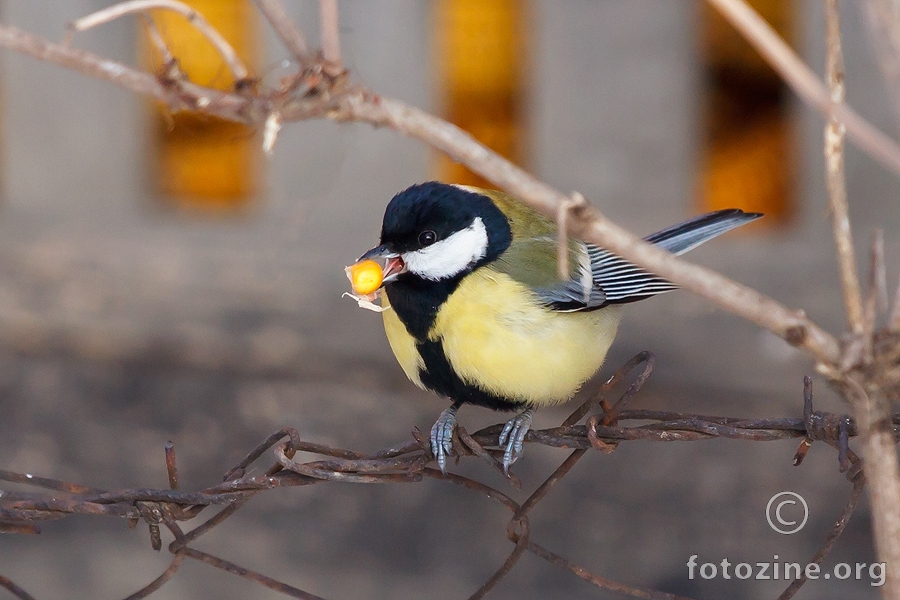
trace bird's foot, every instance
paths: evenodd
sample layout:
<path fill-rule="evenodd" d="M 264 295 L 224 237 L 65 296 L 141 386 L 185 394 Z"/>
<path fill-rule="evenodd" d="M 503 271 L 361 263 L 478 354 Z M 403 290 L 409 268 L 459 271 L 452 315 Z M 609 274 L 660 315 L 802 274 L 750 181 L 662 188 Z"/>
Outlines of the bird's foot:
<path fill-rule="evenodd" d="M 458 409 L 458 405 L 453 405 L 441 413 L 439 418 L 432 427 L 430 437 L 431 451 L 442 473 L 446 474 L 446 468 L 447 458 L 452 452 L 452 435 L 457 423 L 456 413 Z"/>
<path fill-rule="evenodd" d="M 527 409 L 507 422 L 499 437 L 498 445 L 505 448 L 503 459 L 504 472 L 508 475 L 508 469 L 522 455 L 524 439 L 531 426 L 533 419 L 533 409 Z"/>

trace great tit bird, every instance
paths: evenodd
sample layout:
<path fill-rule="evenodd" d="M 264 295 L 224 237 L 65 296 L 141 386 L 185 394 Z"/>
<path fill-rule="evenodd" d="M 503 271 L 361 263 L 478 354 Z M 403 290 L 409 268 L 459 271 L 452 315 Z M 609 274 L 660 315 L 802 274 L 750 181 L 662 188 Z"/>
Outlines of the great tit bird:
<path fill-rule="evenodd" d="M 532 422 L 533 408 L 565 402 L 599 369 L 616 334 L 621 305 L 675 289 L 671 283 L 599 247 L 571 239 L 569 243 L 570 277 L 561 281 L 557 264 L 557 232 L 555 223 L 502 192 L 429 181 L 403 190 L 391 200 L 385 211 L 379 244 L 359 259 L 387 259 L 383 271 L 383 321 L 390 347 L 408 378 L 418 386 L 452 400 L 431 429 L 431 450 L 443 472 L 451 450 L 457 410 L 466 403 L 503 411 L 522 411 L 508 422 L 498 440 L 504 451 L 503 464 L 506 469 L 522 454 L 524 438 Z M 763 216 L 733 208 L 705 214 L 644 238 L 675 254 L 681 254 L 714 237 Z"/>

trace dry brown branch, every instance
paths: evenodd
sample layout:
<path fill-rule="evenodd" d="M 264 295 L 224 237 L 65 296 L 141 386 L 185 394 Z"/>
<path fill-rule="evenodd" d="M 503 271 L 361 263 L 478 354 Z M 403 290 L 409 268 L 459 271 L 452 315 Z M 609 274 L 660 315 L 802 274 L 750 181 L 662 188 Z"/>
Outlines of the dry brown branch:
<path fill-rule="evenodd" d="M 900 281 L 898 281 L 898 285 L 895 291 L 893 304 L 890 311 L 888 319 L 888 331 L 893 332 L 900 332 Z"/>
<path fill-rule="evenodd" d="M 302 65 L 309 53 L 309 48 L 305 37 L 288 13 L 280 0 L 254 0 L 259 10 L 270 24 L 282 43 L 298 63 Z"/>
<path fill-rule="evenodd" d="M 45 61 L 74 70 L 88 76 L 115 83 L 133 92 L 163 101 L 173 111 L 202 109 L 205 113 L 234 121 L 249 123 L 260 123 L 267 113 L 267 103 L 260 99 L 251 99 L 182 81 L 175 85 L 162 81 L 156 76 L 89 52 L 56 44 L 12 26 L 0 25 L 0 47 L 6 47 Z"/>
<path fill-rule="evenodd" d="M 231 71 L 236 81 L 243 81 L 249 79 L 249 72 L 229 42 L 209 23 L 205 17 L 187 5 L 177 0 L 128 0 L 114 5 L 73 21 L 70 25 L 70 32 L 81 32 L 112 21 L 127 15 L 136 13 L 145 14 L 152 10 L 167 10 L 175 12 L 181 15 L 191 23 L 217 50 Z"/>
<path fill-rule="evenodd" d="M 296 89 L 317 92 L 311 95 L 293 93 L 251 98 L 180 82 L 176 85 L 163 85 L 151 75 L 89 53 L 54 44 L 13 27 L 0 25 L 0 45 L 112 82 L 167 103 L 172 110 L 202 110 L 206 113 L 235 121 L 260 124 L 274 111 L 279 112 L 281 122 L 318 118 L 327 118 L 342 122 L 359 122 L 388 127 L 421 141 L 447 154 L 511 193 L 546 216 L 555 219 L 560 205 L 568 198 L 478 142 L 463 130 L 432 115 L 398 101 L 376 95 L 362 87 L 344 84 L 340 78 L 332 91 L 320 87 L 329 83 L 303 72 L 297 78 L 313 78 L 314 82 Z M 838 341 L 805 316 L 802 311 L 792 310 L 764 295 L 712 271 L 686 262 L 644 241 L 608 220 L 596 209 L 587 207 L 568 222 L 570 235 L 606 248 L 641 266 L 662 276 L 734 313 L 771 331 L 793 345 L 807 350 L 821 363 L 836 364 L 841 356 Z"/>
<path fill-rule="evenodd" d="M 815 74 L 768 24 L 743 0 L 706 0 L 712 5 L 745 37 L 804 101 L 828 118 L 832 117 L 843 123 L 849 136 L 859 148 L 894 173 L 900 175 L 900 146 L 846 105 L 837 105 L 833 103 L 828 89 Z"/>
<path fill-rule="evenodd" d="M 162 35 L 152 18 L 144 14 L 140 14 L 141 20 L 147 30 L 148 37 L 150 42 L 159 54 L 165 77 L 171 80 L 176 80 L 185 78 L 185 74 L 181 70 L 177 60 L 171 52 Z"/>
<path fill-rule="evenodd" d="M 149 19 L 149 10 L 168 10 L 178 13 L 190 22 L 217 50 L 234 76 L 235 81 L 245 81 L 250 77 L 250 73 L 233 48 L 217 29 L 210 24 L 205 17 L 186 4 L 177 0 L 132 0 L 116 4 L 75 20 L 69 26 L 70 31 L 84 31 L 134 13 L 147 14 Z"/>
<path fill-rule="evenodd" d="M 337 0 L 319 0 L 320 9 L 321 37 L 323 60 L 323 67 L 325 72 L 333 76 L 337 76 L 343 71 L 339 33 L 339 22 Z"/>
<path fill-rule="evenodd" d="M 855 333 L 862 333 L 862 302 L 850 224 L 844 168 L 844 147 L 845 127 L 832 116 L 826 125 L 824 146 L 827 182 L 832 216 L 833 232 L 838 258 L 844 301 L 850 330 Z M 845 97 L 845 80 L 843 54 L 841 46 L 840 17 L 837 0 L 826 0 L 825 7 L 827 42 L 827 53 L 826 68 L 831 100 L 835 105 L 843 105 Z"/>
<path fill-rule="evenodd" d="M 0 575 L 0 587 L 4 588 L 21 600 L 35 600 L 34 597 L 27 593 L 27 592 L 4 576 Z"/>
<path fill-rule="evenodd" d="M 834 132 L 829 129 L 826 133 L 826 155 L 835 233 L 846 306 L 852 331 L 839 370 L 822 369 L 841 389 L 844 397 L 853 405 L 860 427 L 873 507 L 873 527 L 879 559 L 889 564 L 900 565 L 900 505 L 895 500 L 900 497 L 900 474 L 892 435 L 884 430 L 884 424 L 891 411 L 886 374 L 894 368 L 890 360 L 881 360 L 874 356 L 875 304 L 877 297 L 877 266 L 873 262 L 868 311 L 857 313 L 857 283 L 847 213 L 839 130 Z M 830 94 L 813 73 L 761 17 L 742 0 L 708 0 L 729 20 L 798 94 L 837 124 L 841 124 L 860 147 L 897 173 L 900 155 L 896 143 L 867 123 L 842 103 L 844 93 L 838 8 L 836 1 L 829 0 L 826 5 Z M 882 593 L 885 598 L 900 599 L 900 575 L 889 568 Z M 886 347 L 885 355 L 892 355 L 894 349 Z"/>
<path fill-rule="evenodd" d="M 557 264 L 559 277 L 563 281 L 568 280 L 571 276 L 569 268 L 569 246 L 568 221 L 570 212 L 579 208 L 583 208 L 587 206 L 587 202 L 583 195 L 576 192 L 568 199 L 563 202 L 559 207 L 556 218 L 557 228 Z"/>
<path fill-rule="evenodd" d="M 879 558 L 889 564 L 900 564 L 900 513 L 897 501 L 900 496 L 900 473 L 892 429 L 887 423 L 891 420 L 891 388 L 879 380 L 878 365 L 885 360 L 876 353 L 875 326 L 880 274 L 884 267 L 883 254 L 883 239 L 879 230 L 875 232 L 872 243 L 869 287 L 863 321 L 864 329 L 858 343 L 852 345 L 862 354 L 842 382 L 844 396 L 853 405 L 859 429 L 867 478 L 871 484 L 869 494 L 873 508 L 872 521 L 876 548 Z M 888 569 L 882 593 L 885 598 L 900 598 L 900 578 L 894 570 Z M 871 377 L 872 371 L 876 371 L 876 377 Z"/>
<path fill-rule="evenodd" d="M 255 495 L 277 488 L 313 485 L 333 481 L 361 483 L 417 482 L 425 477 L 458 484 L 505 506 L 512 512 L 506 535 L 516 545 L 504 563 L 471 598 L 481 598 L 509 573 L 527 551 L 601 588 L 638 598 L 665 599 L 681 598 L 667 593 L 631 586 L 596 575 L 531 540 L 528 516 L 592 446 L 587 427 L 575 424 L 598 406 L 601 412 L 588 417 L 597 423 L 597 433 L 610 447 L 625 440 L 686 441 L 723 437 L 753 441 L 784 440 L 794 438 L 821 441 L 838 448 L 858 464 L 859 459 L 846 446 L 848 438 L 856 434 L 855 424 L 836 414 L 813 411 L 811 382 L 805 379 L 803 417 L 755 420 L 626 409 L 626 403 L 637 393 L 652 371 L 654 357 L 646 352 L 635 356 L 556 428 L 529 432 L 526 442 L 575 450 L 520 505 L 501 490 L 455 473 L 444 474 L 430 466 L 433 460 L 426 440 L 406 442 L 370 456 L 305 441 L 290 427 L 274 433 L 225 474 L 223 483 L 198 491 L 179 491 L 174 447 L 166 444 L 166 467 L 171 489 L 137 489 L 112 492 L 28 474 L 0 471 L 0 480 L 50 489 L 50 493 L 24 493 L 4 490 L 0 497 L 0 525 L 29 524 L 83 514 L 144 520 L 151 530 L 151 545 L 162 544 L 160 525 L 171 532 L 174 539 L 167 547 L 174 558 L 162 574 L 128 598 L 149 597 L 175 576 L 186 558 L 208 564 L 290 597 L 315 600 L 320 597 L 192 547 L 192 543 L 232 516 Z M 852 495 L 812 561 L 821 562 L 838 539 L 854 507 L 864 479 L 858 468 L 847 475 L 854 483 Z M 503 454 L 495 445 L 502 423 L 476 432 L 470 438 L 489 453 Z M 274 447 L 277 461 L 264 475 L 246 476 L 247 468 Z M 179 523 L 196 519 L 206 508 L 224 506 L 221 511 L 185 532 Z M 642 364 L 642 370 L 614 404 L 606 400 Z M 317 453 L 327 458 L 304 463 L 292 460 L 296 451 Z M 0 585 L 22 598 L 30 598 L 24 590 L 0 575 Z M 478 455 L 459 443 L 455 448 L 462 458 Z M 900 415 L 895 415 L 890 430 L 900 436 Z M 620 421 L 642 421 L 644 425 L 620 426 Z M 804 583 L 798 580 L 787 589 L 791 594 Z"/>
<path fill-rule="evenodd" d="M 868 26 L 870 33 L 869 37 L 879 60 L 879 64 L 885 80 L 896 120 L 900 125 L 900 21 L 897 14 L 897 3 L 893 0 L 866 0 L 854 3 L 864 14 L 864 20 Z"/>

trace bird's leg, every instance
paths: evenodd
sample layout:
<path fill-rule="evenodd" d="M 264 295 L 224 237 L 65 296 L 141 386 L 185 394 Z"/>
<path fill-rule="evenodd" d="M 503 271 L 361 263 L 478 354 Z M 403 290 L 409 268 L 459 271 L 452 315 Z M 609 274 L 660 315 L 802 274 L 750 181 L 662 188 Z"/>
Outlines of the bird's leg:
<path fill-rule="evenodd" d="M 508 474 L 509 466 L 522 456 L 524 439 L 531 426 L 533 419 L 533 410 L 529 408 L 511 419 L 506 424 L 499 437 L 498 445 L 501 447 L 505 446 L 503 461 L 504 471 Z"/>
<path fill-rule="evenodd" d="M 442 473 L 446 474 L 446 467 L 447 457 L 452 453 L 452 439 L 453 431 L 457 423 L 456 414 L 462 403 L 455 403 L 443 411 L 438 419 L 432 427 L 430 439 L 432 453 L 437 462 Z"/>

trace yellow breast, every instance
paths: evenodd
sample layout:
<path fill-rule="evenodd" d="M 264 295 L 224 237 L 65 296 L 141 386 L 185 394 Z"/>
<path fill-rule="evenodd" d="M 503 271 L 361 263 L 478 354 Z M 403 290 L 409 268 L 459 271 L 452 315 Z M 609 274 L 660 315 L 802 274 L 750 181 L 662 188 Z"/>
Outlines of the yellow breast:
<path fill-rule="evenodd" d="M 424 367 L 424 363 L 416 348 L 415 340 L 408 332 L 405 326 L 399 318 L 394 310 L 386 310 L 381 313 L 387 339 L 394 355 L 407 377 L 419 387 L 425 389 L 419 377 L 419 370 Z M 381 293 L 382 307 L 390 308 L 390 303 L 386 293 Z"/>
<path fill-rule="evenodd" d="M 505 275 L 482 268 L 465 277 L 457 289 L 440 308 L 429 336 L 433 340 L 440 340 L 447 358 L 454 370 L 465 382 L 509 399 L 521 399 L 539 406 L 566 401 L 599 369 L 614 338 L 620 317 L 619 306 L 611 306 L 596 311 L 564 313 L 550 311 L 522 284 Z M 408 377 L 421 387 L 418 375 L 422 362 L 413 340 L 393 310 L 383 313 L 387 336 L 393 351 Z"/>

